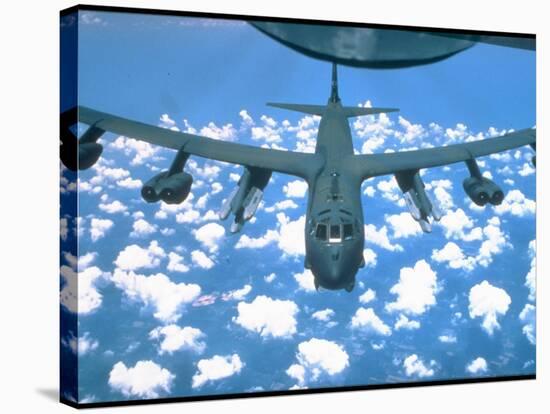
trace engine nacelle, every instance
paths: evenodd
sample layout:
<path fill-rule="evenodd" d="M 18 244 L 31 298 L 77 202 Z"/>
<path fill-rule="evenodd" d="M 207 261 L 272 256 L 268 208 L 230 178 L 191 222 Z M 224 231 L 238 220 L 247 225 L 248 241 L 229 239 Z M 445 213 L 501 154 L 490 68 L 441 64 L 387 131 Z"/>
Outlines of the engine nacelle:
<path fill-rule="evenodd" d="M 78 121 L 78 109 L 76 106 L 60 114 L 60 139 L 61 143 L 60 150 L 60 156 L 61 160 L 66 167 L 72 171 L 88 169 L 96 163 L 102 154 L 103 148 L 97 141 L 106 131 L 91 124 L 78 140 L 75 132 Z M 71 128 L 75 125 L 75 129 Z"/>
<path fill-rule="evenodd" d="M 483 206 L 488 203 L 495 205 L 500 205 L 504 198 L 503 190 L 491 180 L 485 177 L 468 177 L 463 182 L 463 186 L 464 190 L 470 199 L 478 206 Z"/>
<path fill-rule="evenodd" d="M 97 162 L 101 155 L 104 147 L 100 144 L 95 142 L 91 142 L 89 143 L 78 143 L 78 169 L 83 170 L 87 169 L 94 165 Z"/>
<path fill-rule="evenodd" d="M 168 171 L 163 171 L 152 178 L 145 183 L 142 188 L 141 193 L 143 199 L 148 203 L 152 203 L 160 201 L 160 194 L 157 193 L 156 189 L 157 183 L 161 180 L 167 175 Z"/>
<path fill-rule="evenodd" d="M 169 171 L 163 171 L 148 181 L 143 187 L 141 191 L 141 194 L 144 200 L 150 203 L 157 202 L 161 200 L 168 204 L 180 204 L 187 198 L 190 192 L 193 180 L 192 176 L 188 173 L 182 172 L 169 175 Z"/>

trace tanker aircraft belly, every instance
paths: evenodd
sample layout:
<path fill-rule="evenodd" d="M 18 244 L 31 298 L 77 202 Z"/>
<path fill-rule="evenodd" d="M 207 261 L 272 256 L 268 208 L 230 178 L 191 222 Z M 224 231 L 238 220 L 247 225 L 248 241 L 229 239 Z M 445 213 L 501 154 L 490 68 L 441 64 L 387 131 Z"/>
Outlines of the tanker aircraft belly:
<path fill-rule="evenodd" d="M 494 138 L 442 147 L 391 153 L 369 154 L 355 154 L 348 118 L 397 111 L 393 108 L 343 107 L 338 94 L 337 69 L 333 63 L 331 93 L 326 105 L 270 103 L 269 106 L 321 116 L 314 154 L 268 149 L 231 142 L 226 142 L 145 124 L 81 106 L 70 112 L 62 115 L 61 146 L 62 161 L 71 169 L 85 169 L 91 167 L 100 157 L 103 147 L 96 141 L 107 131 L 178 151 L 169 169 L 160 173 L 144 184 L 141 193 L 145 201 L 178 204 L 184 201 L 190 193 L 193 177 L 183 169 L 189 157 L 195 156 L 242 165 L 244 171 L 236 187 L 219 211 L 220 218 L 225 219 L 232 215 L 231 232 L 239 232 L 254 215 L 273 172 L 297 176 L 308 183 L 308 198 L 305 229 L 305 267 L 312 271 L 316 288 L 353 290 L 358 269 L 363 266 L 364 230 L 363 212 L 360 187 L 363 181 L 371 177 L 391 174 L 395 176 L 411 214 L 425 232 L 430 232 L 433 220 L 437 221 L 443 216 L 437 205 L 428 197 L 419 173 L 421 169 L 465 162 L 471 175 L 463 181 L 464 190 L 475 204 L 501 204 L 505 194 L 498 185 L 482 175 L 476 162 L 477 157 L 483 156 L 527 145 L 535 149 L 536 129 L 524 129 Z M 78 121 L 90 126 L 77 142 L 69 127 Z"/>

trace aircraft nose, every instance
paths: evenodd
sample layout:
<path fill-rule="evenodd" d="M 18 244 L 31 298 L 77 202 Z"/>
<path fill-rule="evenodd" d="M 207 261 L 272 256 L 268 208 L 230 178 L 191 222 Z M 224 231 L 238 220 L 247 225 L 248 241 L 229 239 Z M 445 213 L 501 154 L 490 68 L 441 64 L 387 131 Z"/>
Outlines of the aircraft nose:
<path fill-rule="evenodd" d="M 341 248 L 338 246 L 332 246 L 330 253 L 331 262 L 338 262 L 340 258 Z"/>
<path fill-rule="evenodd" d="M 334 263 L 330 263 L 332 264 L 328 266 L 327 273 L 327 279 L 332 282 L 340 281 L 339 280 L 341 275 L 339 274 L 341 273 L 339 267 Z"/>
<path fill-rule="evenodd" d="M 359 264 L 357 261 L 357 250 L 348 244 L 336 244 L 330 245 L 325 244 L 318 246 L 319 248 L 311 251 L 311 269 L 315 276 L 316 287 L 317 286 L 332 290 L 343 289 L 351 289 Z"/>
<path fill-rule="evenodd" d="M 344 276 L 342 267 L 342 263 L 339 261 L 333 260 L 330 258 L 325 264 L 324 270 L 320 272 L 322 276 L 321 277 L 323 281 L 322 284 L 326 287 L 333 289 L 337 289 L 342 287 Z"/>
<path fill-rule="evenodd" d="M 330 265 L 325 269 L 324 276 L 324 278 L 327 283 L 334 284 L 340 279 L 340 272 L 339 270 L 336 266 Z"/>
<path fill-rule="evenodd" d="M 331 250 L 330 253 L 329 263 L 327 265 L 327 275 L 329 280 L 333 282 L 340 280 L 342 271 L 341 268 L 340 258 L 341 254 L 341 249 L 335 245 Z"/>

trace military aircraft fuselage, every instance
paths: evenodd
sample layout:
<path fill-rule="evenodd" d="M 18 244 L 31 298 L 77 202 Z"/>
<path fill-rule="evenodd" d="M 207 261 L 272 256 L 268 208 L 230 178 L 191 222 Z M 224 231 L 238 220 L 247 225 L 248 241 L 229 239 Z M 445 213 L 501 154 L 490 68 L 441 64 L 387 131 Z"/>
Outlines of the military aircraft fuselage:
<path fill-rule="evenodd" d="M 320 121 L 315 152 L 321 154 L 325 159 L 324 167 L 314 181 L 309 183 L 309 196 L 305 230 L 306 252 L 305 266 L 311 270 L 315 278 L 315 286 L 330 289 L 344 289 L 351 291 L 355 283 L 355 276 L 358 270 L 364 263 L 363 257 L 364 237 L 363 215 L 360 193 L 361 182 L 346 170 L 346 159 L 354 152 L 348 119 L 342 110 L 339 99 L 330 99 Z"/>
<path fill-rule="evenodd" d="M 471 176 L 463 181 L 463 186 L 469 198 L 478 205 L 501 204 L 505 196 L 501 188 L 482 174 L 474 158 L 528 145 L 535 149 L 535 129 L 524 129 L 482 142 L 469 142 L 441 147 L 385 154 L 355 155 L 348 118 L 394 112 L 398 108 L 343 106 L 338 95 L 337 68 L 333 62 L 331 93 L 326 105 L 287 103 L 268 103 L 269 106 L 321 117 L 316 140 L 315 154 L 261 148 L 223 141 L 148 125 L 81 106 L 62 115 L 63 149 L 67 155 L 61 157 L 71 169 L 85 169 L 92 166 L 101 154 L 102 146 L 95 141 L 106 131 L 133 137 L 148 143 L 179 151 L 169 170 L 163 171 L 148 181 L 142 189 L 142 196 L 148 202 L 162 201 L 168 204 L 180 204 L 189 195 L 193 178 L 183 170 L 190 155 L 244 166 L 244 172 L 230 196 L 224 200 L 218 215 L 223 221 L 230 215 L 235 216 L 230 228 L 231 233 L 238 233 L 247 221 L 251 220 L 260 205 L 264 189 L 268 184 L 273 172 L 300 177 L 308 182 L 308 199 L 305 228 L 305 267 L 313 273 L 316 288 L 353 290 L 358 269 L 363 266 L 364 228 L 361 189 L 362 180 L 377 176 L 393 174 L 413 219 L 418 222 L 424 232 L 430 232 L 433 221 L 439 221 L 443 216 L 434 199 L 430 201 L 419 173 L 420 169 L 442 166 L 465 161 Z M 69 127 L 69 121 L 77 119 L 90 126 L 79 140 L 77 162 L 71 162 L 76 146 L 70 142 L 75 138 Z"/>

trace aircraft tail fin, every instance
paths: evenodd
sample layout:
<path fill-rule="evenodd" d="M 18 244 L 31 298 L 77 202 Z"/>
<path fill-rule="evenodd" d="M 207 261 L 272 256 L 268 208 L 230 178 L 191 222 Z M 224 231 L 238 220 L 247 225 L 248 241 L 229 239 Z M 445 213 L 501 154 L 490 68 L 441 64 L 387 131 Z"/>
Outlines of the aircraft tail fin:
<path fill-rule="evenodd" d="M 328 106 L 322 105 L 296 104 L 285 103 L 266 103 L 270 106 L 308 114 L 322 116 Z M 383 108 L 361 107 L 355 107 L 345 106 L 341 108 L 347 118 L 353 117 L 393 112 L 400 110 L 395 108 Z"/>
<path fill-rule="evenodd" d="M 332 63 L 331 93 L 327 105 L 292 104 L 286 103 L 266 103 L 270 106 L 308 114 L 322 116 L 329 105 L 333 107 L 335 106 L 348 118 L 353 117 L 378 114 L 398 111 L 398 108 L 383 108 L 361 107 L 357 107 L 341 106 L 340 102 L 341 102 L 338 92 L 338 86 L 337 67 L 336 63 Z"/>

